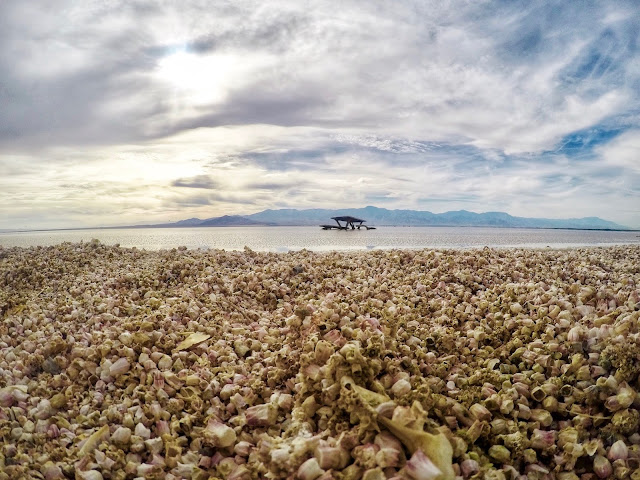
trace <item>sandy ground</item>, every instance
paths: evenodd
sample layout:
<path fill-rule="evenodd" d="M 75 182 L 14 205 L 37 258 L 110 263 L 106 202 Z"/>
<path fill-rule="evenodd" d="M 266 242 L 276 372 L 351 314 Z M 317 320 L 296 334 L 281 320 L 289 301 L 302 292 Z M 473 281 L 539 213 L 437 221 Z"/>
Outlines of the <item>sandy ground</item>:
<path fill-rule="evenodd" d="M 173 250 L 150 252 L 106 246 L 93 242 L 26 249 L 0 247 L 0 478 L 222 478 L 381 479 L 516 478 L 640 478 L 640 383 L 640 246 L 559 250 L 493 249 L 454 251 L 376 251 L 353 253 L 273 253 Z"/>

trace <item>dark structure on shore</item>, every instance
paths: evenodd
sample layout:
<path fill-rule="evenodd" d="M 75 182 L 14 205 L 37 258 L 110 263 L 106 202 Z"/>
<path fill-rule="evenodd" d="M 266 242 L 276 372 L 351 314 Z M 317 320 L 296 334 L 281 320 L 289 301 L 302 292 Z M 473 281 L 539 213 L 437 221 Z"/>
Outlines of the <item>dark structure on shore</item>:
<path fill-rule="evenodd" d="M 325 230 L 329 230 L 333 229 L 340 230 L 352 230 L 364 228 L 367 230 L 374 229 L 376 228 L 364 225 L 365 220 L 350 216 L 339 216 L 337 217 L 330 217 L 336 221 L 337 225 L 329 224 L 319 225 Z M 340 223 L 344 221 L 344 225 Z"/>

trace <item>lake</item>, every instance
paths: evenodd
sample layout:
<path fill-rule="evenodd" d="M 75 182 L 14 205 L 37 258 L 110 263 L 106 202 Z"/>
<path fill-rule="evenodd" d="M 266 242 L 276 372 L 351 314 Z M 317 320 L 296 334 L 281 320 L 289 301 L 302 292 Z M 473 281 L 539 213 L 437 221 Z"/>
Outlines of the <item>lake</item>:
<path fill-rule="evenodd" d="M 54 245 L 64 242 L 87 242 L 94 238 L 105 244 L 153 250 L 165 249 L 183 246 L 187 248 L 241 250 L 246 246 L 256 251 L 281 252 L 304 249 L 315 251 L 344 250 L 361 250 L 403 248 L 413 249 L 424 248 L 524 247 L 555 248 L 633 244 L 640 244 L 640 232 L 544 229 L 472 227 L 379 227 L 375 230 L 325 231 L 316 226 L 278 227 L 245 226 L 241 227 L 155 228 L 91 229 L 0 233 L 0 246 L 18 246 L 22 247 Z"/>

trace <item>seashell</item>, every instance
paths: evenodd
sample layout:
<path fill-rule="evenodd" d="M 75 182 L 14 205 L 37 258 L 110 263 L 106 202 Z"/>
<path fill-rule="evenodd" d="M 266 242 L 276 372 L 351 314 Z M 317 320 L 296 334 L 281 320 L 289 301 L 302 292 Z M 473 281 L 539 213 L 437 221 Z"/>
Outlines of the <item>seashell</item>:
<path fill-rule="evenodd" d="M 525 462 L 525 463 L 530 464 L 537 462 L 537 453 L 532 448 L 528 448 L 524 450 L 523 449 L 522 455 Z"/>
<path fill-rule="evenodd" d="M 117 377 L 127 372 L 130 368 L 130 364 L 128 358 L 120 358 L 110 366 L 109 370 L 109 374 L 113 377 Z"/>
<path fill-rule="evenodd" d="M 316 401 L 314 396 L 308 396 L 304 401 L 301 406 L 302 411 L 303 411 L 307 418 L 312 418 L 318 410 L 320 406 Z M 272 419 L 268 418 L 265 420 L 270 423 Z M 267 408 L 266 416 L 270 415 L 270 414 Z"/>
<path fill-rule="evenodd" d="M 443 472 L 418 448 L 407 462 L 405 466 L 405 470 L 409 477 L 415 480 L 436 480 L 443 477 Z"/>
<path fill-rule="evenodd" d="M 103 476 L 99 471 L 95 470 L 89 470 L 91 471 L 78 472 L 78 477 L 83 480 L 103 480 Z"/>
<path fill-rule="evenodd" d="M 553 430 L 546 431 L 544 430 L 534 429 L 531 436 L 530 440 L 532 448 L 540 450 L 547 450 L 555 446 L 556 440 L 557 432 Z"/>
<path fill-rule="evenodd" d="M 269 453 L 272 464 L 273 463 L 284 467 L 290 458 L 290 453 L 288 448 L 277 448 L 270 451 Z M 316 464 L 317 466 L 317 459 Z"/>
<path fill-rule="evenodd" d="M 339 469 L 343 462 L 342 452 L 341 448 L 337 447 L 325 446 L 318 446 L 315 450 L 314 457 L 317 461 L 317 463 L 321 469 L 325 470 L 332 469 Z"/>
<path fill-rule="evenodd" d="M 54 439 L 59 437 L 60 436 L 60 432 L 59 428 L 56 424 L 52 424 L 48 426 L 46 434 L 49 439 Z"/>
<path fill-rule="evenodd" d="M 262 404 L 260 405 L 252 406 L 245 411 L 246 420 L 248 426 L 257 427 L 263 427 L 273 425 L 277 418 L 277 409 L 271 404 Z"/>
<path fill-rule="evenodd" d="M 79 456 L 83 457 L 94 451 L 102 442 L 108 440 L 109 436 L 109 425 L 105 425 L 98 429 L 80 444 Z"/>
<path fill-rule="evenodd" d="M 156 363 L 159 370 L 163 371 L 164 370 L 169 370 L 171 369 L 173 365 L 173 361 L 171 357 L 167 355 L 163 355 Z M 187 382 L 188 384 L 188 379 Z"/>
<path fill-rule="evenodd" d="M 211 338 L 211 336 L 203 333 L 197 332 L 195 333 L 191 333 L 186 339 L 182 341 L 176 346 L 174 351 L 177 352 L 188 349 L 192 347 L 200 344 Z"/>
<path fill-rule="evenodd" d="M 248 457 L 253 447 L 253 445 L 247 441 L 241 441 L 237 443 L 236 443 L 234 447 L 234 453 L 239 456 L 244 457 Z"/>
<path fill-rule="evenodd" d="M 54 408 L 56 409 L 60 409 L 65 407 L 67 403 L 67 399 L 65 395 L 61 393 L 58 393 L 53 396 L 50 401 L 50 405 Z"/>
<path fill-rule="evenodd" d="M 314 480 L 319 477 L 324 473 L 324 470 L 320 467 L 316 458 L 312 457 L 301 464 L 297 471 L 297 477 L 301 480 Z"/>
<path fill-rule="evenodd" d="M 42 467 L 40 471 L 44 477 L 45 480 L 63 480 L 66 478 L 63 473 L 62 469 L 49 460 Z"/>
<path fill-rule="evenodd" d="M 602 441 L 599 439 L 591 439 L 583 444 L 583 446 L 584 450 L 587 455 L 592 456 L 602 447 Z"/>
<path fill-rule="evenodd" d="M 371 468 L 365 471 L 362 476 L 362 480 L 386 480 L 387 478 L 381 467 L 376 468 Z M 334 478 L 332 476 L 326 478 Z"/>
<path fill-rule="evenodd" d="M 94 457 L 97 465 L 100 466 L 103 471 L 110 471 L 115 464 L 115 461 L 107 456 L 105 453 L 97 449 L 94 453 Z"/>
<path fill-rule="evenodd" d="M 111 436 L 111 439 L 114 443 L 125 444 L 129 443 L 132 434 L 130 429 L 126 427 L 118 427 Z"/>
<path fill-rule="evenodd" d="M 410 407 L 400 406 L 396 406 L 393 411 L 393 414 L 391 420 L 398 425 L 407 426 L 413 425 L 417 419 L 413 411 Z M 382 405 L 387 402 L 383 402 Z"/>
<path fill-rule="evenodd" d="M 203 431 L 204 438 L 214 446 L 224 448 L 231 446 L 236 442 L 237 437 L 235 431 L 230 427 L 219 421 L 214 418 L 210 418 L 205 429 Z"/>
<path fill-rule="evenodd" d="M 607 457 L 609 460 L 613 462 L 617 460 L 627 460 L 629 452 L 627 446 L 623 440 L 617 440 L 610 448 Z"/>
<path fill-rule="evenodd" d="M 397 450 L 393 448 L 381 448 L 375 455 L 375 460 L 378 466 L 381 468 L 398 467 L 401 457 L 401 451 Z"/>
<path fill-rule="evenodd" d="M 619 385 L 617 390 L 618 392 L 615 396 L 609 397 L 605 402 L 605 407 L 611 411 L 616 411 L 628 408 L 632 405 L 636 398 L 637 394 L 625 381 Z"/>
<path fill-rule="evenodd" d="M 293 396 L 290 394 L 286 393 L 282 393 L 278 396 L 277 403 L 278 407 L 286 411 L 292 410 L 291 409 L 293 405 Z"/>
<path fill-rule="evenodd" d="M 499 409 L 502 414 L 506 415 L 510 414 L 513 410 L 515 406 L 513 400 L 510 398 L 504 398 L 500 403 Z"/>
<path fill-rule="evenodd" d="M 162 439 L 158 437 L 148 439 L 144 441 L 144 443 L 148 451 L 152 454 L 158 454 L 162 451 L 164 447 L 164 443 Z"/>
<path fill-rule="evenodd" d="M 533 398 L 536 402 L 540 402 L 544 400 L 546 398 L 547 394 L 542 387 L 537 387 L 532 390 L 531 391 L 531 398 Z"/>
<path fill-rule="evenodd" d="M 250 470 L 245 465 L 241 464 L 235 467 L 229 474 L 227 478 L 229 480 L 248 480 L 251 478 L 251 474 Z"/>
<path fill-rule="evenodd" d="M 452 479 L 454 475 L 452 468 L 452 460 L 453 450 L 450 443 L 443 434 L 434 435 L 417 429 L 409 428 L 383 417 L 379 417 L 379 421 L 387 428 L 413 453 L 420 450 L 429 452 L 431 460 L 442 473 L 444 479 Z"/>
<path fill-rule="evenodd" d="M 510 305 L 510 310 L 515 316 L 523 311 L 523 306 L 518 303 L 517 302 Z"/>
<path fill-rule="evenodd" d="M 511 457 L 511 453 L 509 449 L 501 445 L 492 445 L 489 449 L 488 453 L 492 458 L 501 463 L 505 463 L 509 461 Z"/>
<path fill-rule="evenodd" d="M 0 407 L 10 407 L 14 404 L 18 402 L 26 400 L 28 397 L 27 391 L 29 391 L 25 385 L 12 385 L 0 389 Z"/>
<path fill-rule="evenodd" d="M 403 396 L 407 394 L 411 391 L 411 386 L 410 382 L 404 379 L 399 379 L 401 380 L 396 381 L 391 388 L 391 391 L 395 397 L 399 397 Z"/>
<path fill-rule="evenodd" d="M 593 462 L 593 471 L 599 478 L 604 479 L 611 477 L 613 473 L 613 468 L 611 464 L 607 458 L 601 455 L 595 455 Z"/>
<path fill-rule="evenodd" d="M 35 418 L 42 420 L 48 419 L 53 413 L 53 409 L 49 400 L 47 399 L 43 399 L 37 404 L 35 415 L 34 413 Z"/>
<path fill-rule="evenodd" d="M 460 469 L 463 477 L 468 478 L 475 474 L 479 471 L 479 465 L 477 461 L 472 459 L 465 459 L 460 464 Z"/>
<path fill-rule="evenodd" d="M 151 434 L 151 431 L 142 423 L 138 423 L 135 427 L 134 434 L 139 437 L 145 440 L 150 438 Z"/>
<path fill-rule="evenodd" d="M 550 411 L 543 409 L 531 409 L 530 412 L 530 419 L 531 421 L 539 423 L 541 426 L 548 427 L 553 423 L 553 418 Z"/>

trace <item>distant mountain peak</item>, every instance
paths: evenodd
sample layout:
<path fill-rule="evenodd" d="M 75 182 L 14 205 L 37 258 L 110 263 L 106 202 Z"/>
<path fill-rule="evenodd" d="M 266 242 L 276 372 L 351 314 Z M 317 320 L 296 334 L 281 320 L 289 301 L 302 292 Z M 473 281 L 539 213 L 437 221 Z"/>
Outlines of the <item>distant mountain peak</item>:
<path fill-rule="evenodd" d="M 246 218 L 246 217 L 238 215 L 222 215 L 224 216 L 210 218 L 202 221 L 198 226 L 233 226 L 254 225 L 258 225 L 263 224 L 262 222 Z"/>
<path fill-rule="evenodd" d="M 249 215 L 226 215 L 204 219 L 192 218 L 172 223 L 153 226 L 169 227 L 245 226 L 254 225 L 318 225 L 327 223 L 332 217 L 348 215 L 365 219 L 368 226 L 470 226 L 487 227 L 542 228 L 594 229 L 607 230 L 628 230 L 627 227 L 596 217 L 558 219 L 516 217 L 504 212 L 493 212 L 476 213 L 461 209 L 437 214 L 427 211 L 397 209 L 393 210 L 369 205 L 363 208 L 327 209 L 307 209 L 301 210 L 288 208 L 278 209 L 269 209 Z"/>
<path fill-rule="evenodd" d="M 331 217 L 345 215 L 349 215 L 365 219 L 368 225 L 413 226 L 475 226 L 498 227 L 531 228 L 563 228 L 588 229 L 628 230 L 627 227 L 596 217 L 562 219 L 530 218 L 513 216 L 505 212 L 495 212 L 475 213 L 464 209 L 437 214 L 427 211 L 395 209 L 391 210 L 370 205 L 363 208 L 329 209 L 307 209 L 303 210 L 291 209 L 267 210 L 246 216 L 246 218 L 275 225 L 313 225 L 326 223 Z"/>

